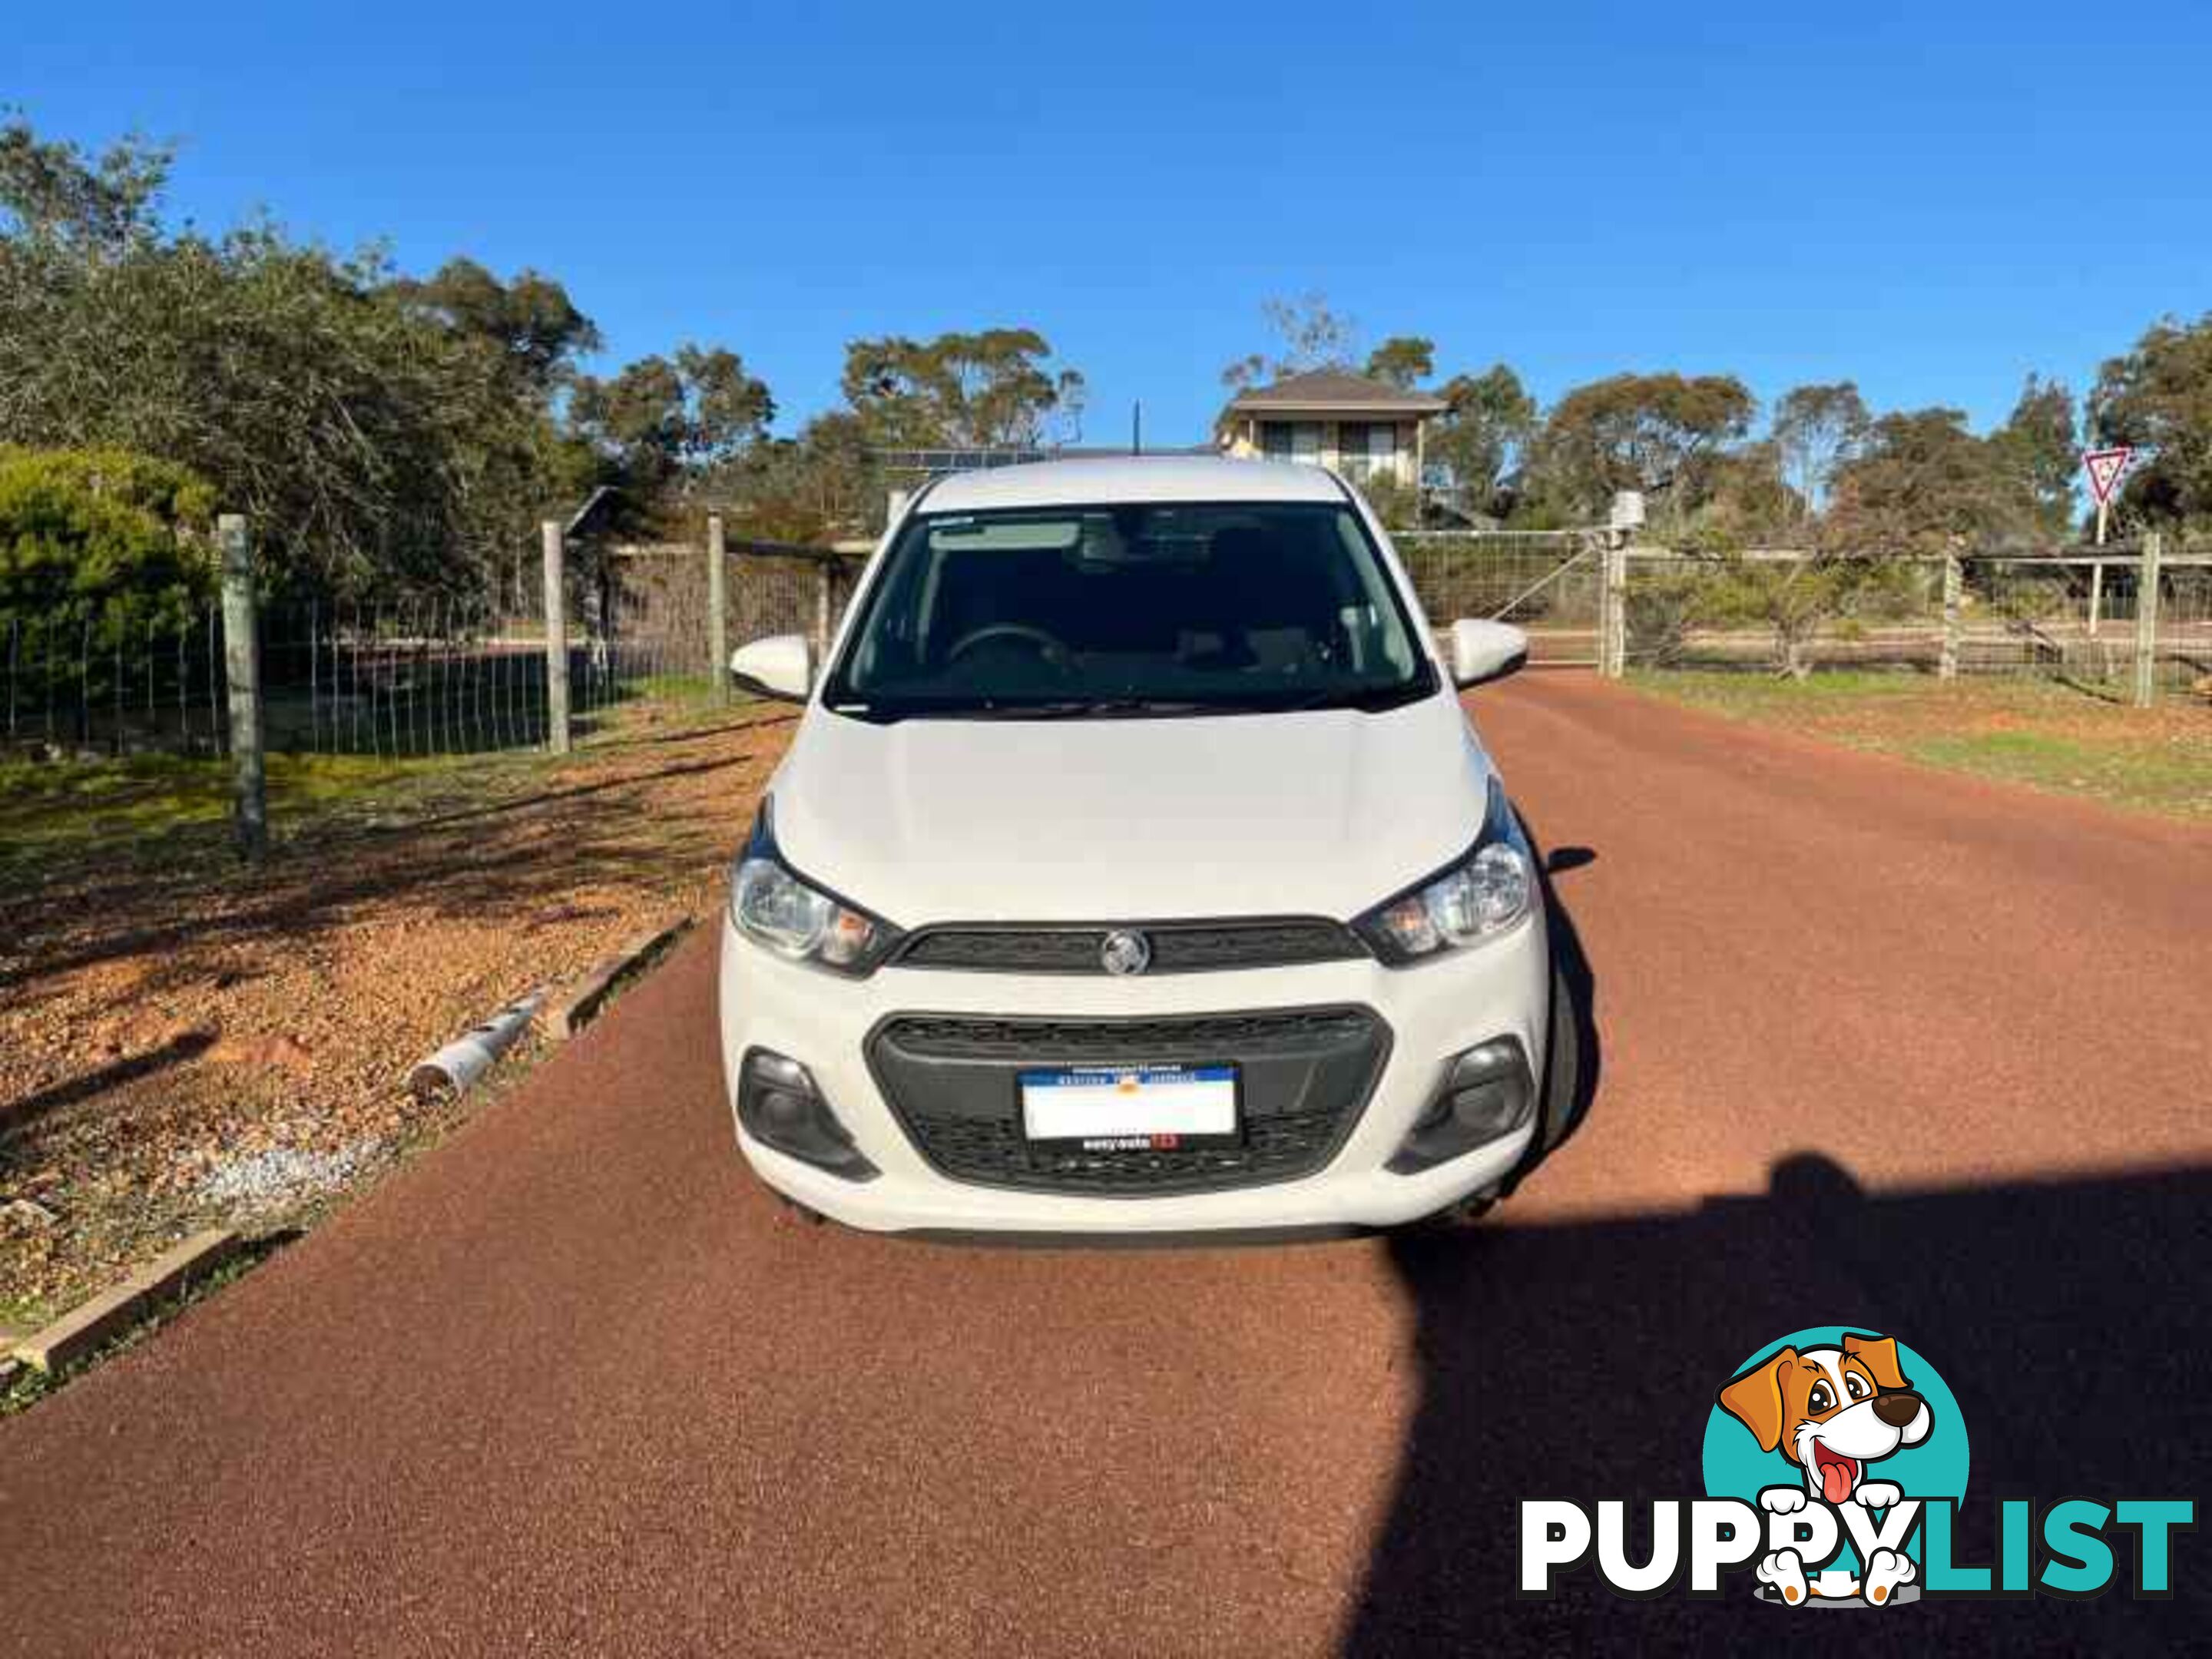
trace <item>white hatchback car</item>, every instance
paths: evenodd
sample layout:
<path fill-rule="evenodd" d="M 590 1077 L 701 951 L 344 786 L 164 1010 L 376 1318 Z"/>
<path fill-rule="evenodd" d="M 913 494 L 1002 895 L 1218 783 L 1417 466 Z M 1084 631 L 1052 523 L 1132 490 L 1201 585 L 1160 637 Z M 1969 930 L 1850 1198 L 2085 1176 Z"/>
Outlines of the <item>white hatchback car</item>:
<path fill-rule="evenodd" d="M 1526 836 L 1454 689 L 1517 668 L 1526 637 L 1498 623 L 1456 622 L 1441 659 L 1410 584 L 1372 512 L 1333 474 L 1302 465 L 1163 458 L 1045 463 L 954 476 L 921 490 L 875 553 L 820 674 L 797 636 L 756 641 L 732 658 L 739 679 L 806 707 L 732 876 L 719 982 L 722 1051 L 740 1148 L 762 1178 L 800 1206 L 863 1229 L 930 1233 L 1220 1234 L 1360 1231 L 1481 1206 L 1565 1133 L 1575 1084 L 1572 1020 L 1558 1019 L 1541 883 Z"/>

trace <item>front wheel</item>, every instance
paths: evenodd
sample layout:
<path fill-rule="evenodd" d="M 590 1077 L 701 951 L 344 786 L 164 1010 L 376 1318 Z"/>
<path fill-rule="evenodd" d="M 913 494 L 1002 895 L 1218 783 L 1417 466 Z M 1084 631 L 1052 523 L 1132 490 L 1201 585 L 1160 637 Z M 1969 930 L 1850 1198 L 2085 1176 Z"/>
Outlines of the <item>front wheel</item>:
<path fill-rule="evenodd" d="M 1582 1108 L 1583 1068 L 1588 1060 L 1583 1025 L 1589 1014 L 1577 998 L 1561 962 L 1562 950 L 1555 939 L 1552 963 L 1547 1050 L 1539 1103 L 1540 1116 L 1537 1145 L 1540 1155 L 1549 1153 L 1567 1137 L 1577 1122 Z"/>
<path fill-rule="evenodd" d="M 1454 1231 L 1476 1221 L 1495 1207 L 1503 1196 L 1568 1136 L 1578 1122 L 1589 1048 L 1583 1033 L 1589 1010 L 1577 1000 L 1571 978 L 1560 963 L 1561 949 L 1555 939 L 1551 978 L 1547 1048 L 1539 1091 L 1537 1132 L 1524 1158 L 1501 1189 L 1474 1194 L 1443 1210 L 1406 1224 L 1402 1231 L 1416 1234 Z"/>

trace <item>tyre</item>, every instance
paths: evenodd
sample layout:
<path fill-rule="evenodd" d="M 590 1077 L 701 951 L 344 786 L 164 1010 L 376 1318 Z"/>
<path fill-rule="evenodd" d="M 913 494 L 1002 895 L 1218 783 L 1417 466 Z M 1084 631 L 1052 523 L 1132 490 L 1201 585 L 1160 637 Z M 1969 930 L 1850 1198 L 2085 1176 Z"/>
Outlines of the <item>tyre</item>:
<path fill-rule="evenodd" d="M 1442 1210 L 1408 1224 L 1407 1231 L 1419 1234 L 1453 1231 L 1474 1224 L 1496 1207 L 1499 1198 L 1493 1193 L 1483 1193 L 1471 1195 Z"/>
<path fill-rule="evenodd" d="M 1586 1052 L 1583 1024 L 1589 1015 L 1580 1005 L 1560 961 L 1561 952 L 1555 940 L 1551 972 L 1549 1036 L 1539 1105 L 1540 1116 L 1538 1147 L 1544 1155 L 1556 1148 L 1573 1129 L 1580 1115 Z"/>
<path fill-rule="evenodd" d="M 1504 1187 L 1507 1193 L 1571 1133 L 1579 1119 L 1586 1050 L 1583 1025 L 1587 1012 L 1576 999 L 1570 977 L 1561 965 L 1556 940 L 1551 975 L 1548 1043 L 1538 1102 L 1538 1131 L 1525 1157 Z M 1416 1235 L 1454 1231 L 1474 1223 L 1498 1205 L 1503 1191 L 1476 1193 L 1446 1208 L 1407 1224 L 1398 1231 Z"/>

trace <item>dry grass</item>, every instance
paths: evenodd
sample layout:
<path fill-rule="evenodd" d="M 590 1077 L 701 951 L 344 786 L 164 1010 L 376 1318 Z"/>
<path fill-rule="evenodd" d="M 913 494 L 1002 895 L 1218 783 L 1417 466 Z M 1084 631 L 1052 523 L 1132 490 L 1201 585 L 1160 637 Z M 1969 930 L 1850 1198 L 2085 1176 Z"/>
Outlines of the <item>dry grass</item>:
<path fill-rule="evenodd" d="M 2195 821 L 2212 820 L 2212 706 L 2200 700 L 2172 698 L 2143 711 L 2058 682 L 2013 678 L 1966 678 L 1947 684 L 1923 674 L 1854 672 L 1819 673 L 1800 683 L 1748 672 L 1650 672 L 1631 676 L 1632 686 L 1672 701 L 1928 764 L 2102 800 L 2118 807 Z"/>

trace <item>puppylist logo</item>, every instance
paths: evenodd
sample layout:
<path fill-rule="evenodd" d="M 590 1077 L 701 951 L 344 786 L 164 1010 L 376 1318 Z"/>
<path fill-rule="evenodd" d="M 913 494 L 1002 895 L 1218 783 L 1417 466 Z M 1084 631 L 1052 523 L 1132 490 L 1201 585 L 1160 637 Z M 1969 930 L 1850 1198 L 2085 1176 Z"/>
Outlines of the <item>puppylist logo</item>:
<path fill-rule="evenodd" d="M 1708 1599 L 1723 1595 L 1725 1575 L 1748 1572 L 1753 1595 L 1780 1607 L 1884 1608 L 1936 1598 L 2091 1597 L 2103 1594 L 2123 1571 L 2116 1544 L 2132 1556 L 2131 1593 L 2140 1599 L 2171 1596 L 2172 1536 L 2195 1529 L 2193 1498 L 2002 1499 L 1997 1506 L 1998 1560 L 1987 1565 L 1958 1561 L 1953 1545 L 1968 1471 L 1967 1435 L 1950 1389 L 1923 1357 L 1893 1338 L 1827 1327 L 1802 1330 L 1760 1350 L 1717 1389 L 1702 1447 L 1705 1498 L 1652 1501 L 1648 1559 L 1629 1560 L 1626 1499 L 1528 1499 L 1521 1504 L 1521 1595 L 1548 1599 L 1569 1574 L 1589 1570 L 1615 1594 L 1642 1600 L 1673 1592 Z"/>

